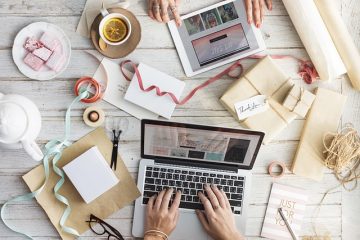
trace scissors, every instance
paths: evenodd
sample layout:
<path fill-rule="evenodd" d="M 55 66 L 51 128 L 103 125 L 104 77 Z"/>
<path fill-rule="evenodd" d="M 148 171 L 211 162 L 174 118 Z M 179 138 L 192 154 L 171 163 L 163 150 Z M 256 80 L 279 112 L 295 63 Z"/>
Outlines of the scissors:
<path fill-rule="evenodd" d="M 112 139 L 113 147 L 112 154 L 111 163 L 110 167 L 116 171 L 117 163 L 118 150 L 119 140 L 120 136 L 122 132 L 122 130 L 119 130 L 117 133 L 116 130 L 112 130 L 113 134 L 113 141 Z"/>

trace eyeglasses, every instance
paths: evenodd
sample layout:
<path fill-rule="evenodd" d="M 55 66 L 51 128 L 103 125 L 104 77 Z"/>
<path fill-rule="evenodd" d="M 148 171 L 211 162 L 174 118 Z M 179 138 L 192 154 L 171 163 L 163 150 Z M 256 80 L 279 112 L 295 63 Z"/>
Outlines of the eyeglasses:
<path fill-rule="evenodd" d="M 119 231 L 118 231 L 113 227 L 104 221 L 97 217 L 92 214 L 90 216 L 90 220 L 85 222 L 88 222 L 90 228 L 95 234 L 100 235 L 108 234 L 108 240 L 125 240 L 122 236 Z"/>

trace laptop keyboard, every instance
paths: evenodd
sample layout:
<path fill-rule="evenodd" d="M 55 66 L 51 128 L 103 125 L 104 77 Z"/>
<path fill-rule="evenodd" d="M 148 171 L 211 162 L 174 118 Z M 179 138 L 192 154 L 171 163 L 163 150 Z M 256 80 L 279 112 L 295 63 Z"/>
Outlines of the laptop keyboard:
<path fill-rule="evenodd" d="M 180 208 L 189 209 L 198 209 L 203 210 L 204 208 L 199 199 L 198 192 L 201 191 L 206 195 L 204 188 L 204 184 L 215 184 L 219 189 L 223 189 L 227 196 L 234 214 L 241 214 L 241 210 L 243 197 L 243 190 L 245 178 L 240 176 L 231 174 L 205 171 L 194 169 L 190 169 L 172 168 L 152 166 L 146 166 L 145 179 L 143 194 L 143 204 L 147 204 L 151 196 L 158 193 L 164 189 L 172 187 L 175 190 L 179 190 L 182 192 Z M 175 191 L 172 197 L 172 200 L 175 195 Z"/>

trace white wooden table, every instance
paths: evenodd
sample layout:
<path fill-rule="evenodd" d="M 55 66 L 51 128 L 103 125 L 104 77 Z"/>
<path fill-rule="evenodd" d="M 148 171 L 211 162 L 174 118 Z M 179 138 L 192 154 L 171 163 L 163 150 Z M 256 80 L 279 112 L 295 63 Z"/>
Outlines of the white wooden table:
<path fill-rule="evenodd" d="M 77 35 L 75 30 L 86 0 L 0 0 L 0 93 L 20 93 L 32 99 L 40 109 L 43 117 L 43 127 L 38 140 L 43 145 L 49 140 L 63 135 L 65 109 L 74 97 L 73 92 L 74 81 L 82 76 L 93 74 L 97 65 L 82 50 L 94 49 L 90 41 Z M 20 29 L 30 23 L 37 21 L 46 21 L 57 24 L 65 30 L 71 40 L 73 51 L 70 66 L 58 79 L 42 82 L 29 80 L 18 71 L 12 60 L 11 53 L 13 39 Z M 253 187 L 246 234 L 249 240 L 259 238 L 267 204 L 272 179 L 267 173 L 267 166 L 273 160 L 284 161 L 289 168 L 292 162 L 304 122 L 304 119 L 297 119 L 270 144 L 262 147 L 253 171 Z M 174 46 L 166 26 L 156 23 L 147 17 L 145 0 L 130 0 L 132 4 L 130 10 L 136 14 L 142 25 L 142 39 L 137 49 L 128 58 L 136 62 L 141 61 L 178 78 L 186 81 L 186 92 L 221 70 L 219 69 L 202 74 L 192 79 L 186 79 Z M 327 227 L 333 239 L 344 239 L 351 240 L 360 239 L 360 189 L 349 193 L 339 188 L 334 192 L 328 195 L 321 209 L 317 222 Z M 215 83 L 198 93 L 188 104 L 177 108 L 171 120 L 239 128 L 239 125 L 219 103 L 218 99 L 233 80 L 225 79 Z M 290 54 L 300 57 L 308 57 L 284 7 L 281 0 L 274 0 L 273 12 L 267 12 L 262 31 L 270 54 Z M 14 196 L 28 192 L 28 189 L 20 177 L 38 164 L 30 159 L 22 150 L 15 151 L 0 149 L 0 203 Z M 51 224 L 43 210 L 34 201 L 11 206 L 9 212 L 10 222 L 38 239 L 59 239 L 57 232 Z M 130 123 L 129 129 L 122 137 L 120 152 L 129 170 L 136 180 L 140 153 L 140 121 L 106 103 L 102 102 L 98 104 L 105 110 L 107 115 L 128 118 Z M 312 193 L 307 210 L 302 235 L 312 235 L 311 216 L 325 191 L 338 183 L 328 170 L 323 181 L 319 183 L 296 176 L 289 172 L 277 182 L 306 188 Z M 348 104 L 342 119 L 342 123 L 353 122 L 358 129 L 360 125 L 360 93 L 353 91 L 345 76 L 329 84 L 314 84 L 308 88 L 312 89 L 319 85 L 326 86 L 348 95 Z M 356 0 L 333 0 L 338 2 L 339 8 L 356 41 L 357 45 L 360 49 L 360 2 Z M 130 239 L 133 213 L 133 206 L 128 206 L 111 216 L 109 222 Z M 82 122 L 82 112 L 86 106 L 78 104 L 74 110 L 72 140 L 76 140 L 92 130 Z M 182 12 L 185 13 L 219 1 L 220 0 L 183 0 Z M 276 60 L 284 71 L 294 78 L 300 84 L 305 85 L 297 75 L 297 63 L 291 60 Z M 22 239 L 8 229 L 0 222 L 0 239 Z M 255 60 L 244 60 L 244 64 L 247 69 Z M 84 238 L 93 239 L 95 238 L 89 231 Z"/>

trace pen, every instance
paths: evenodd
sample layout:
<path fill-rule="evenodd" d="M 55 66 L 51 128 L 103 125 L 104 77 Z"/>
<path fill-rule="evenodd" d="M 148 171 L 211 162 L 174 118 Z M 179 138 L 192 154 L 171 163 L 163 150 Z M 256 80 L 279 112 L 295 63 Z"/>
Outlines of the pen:
<path fill-rule="evenodd" d="M 295 234 L 292 229 L 284 214 L 283 213 L 282 208 L 278 208 L 278 211 L 281 217 L 285 223 L 293 239 L 293 240 L 297 240 L 297 236 L 296 238 Z"/>

